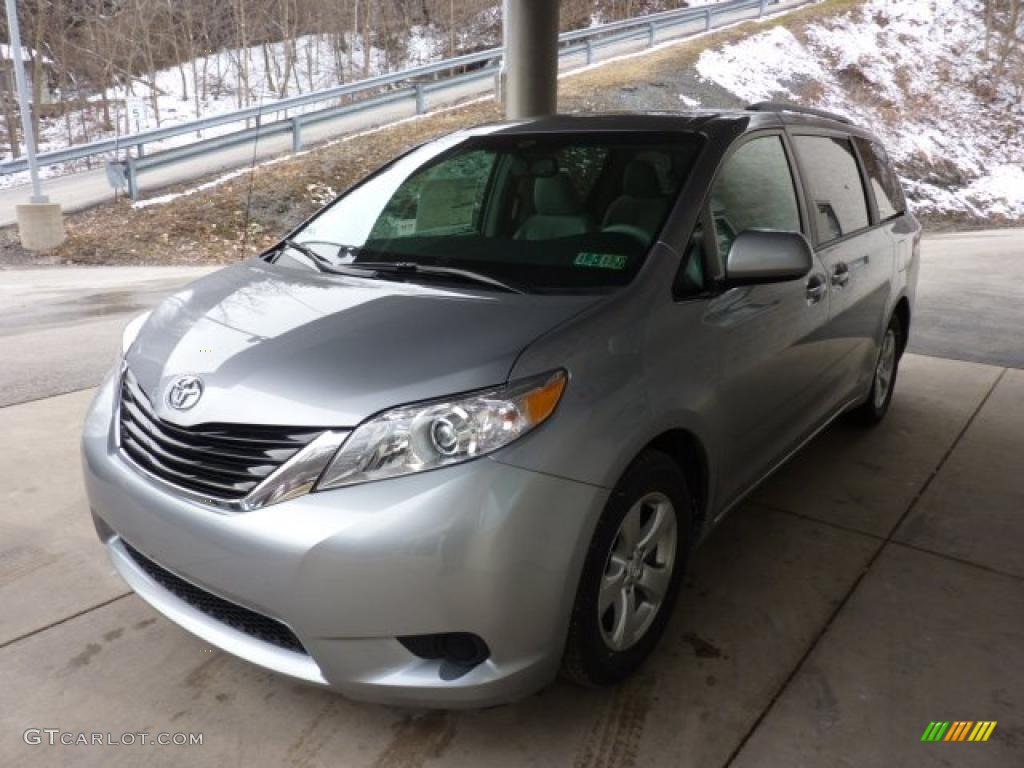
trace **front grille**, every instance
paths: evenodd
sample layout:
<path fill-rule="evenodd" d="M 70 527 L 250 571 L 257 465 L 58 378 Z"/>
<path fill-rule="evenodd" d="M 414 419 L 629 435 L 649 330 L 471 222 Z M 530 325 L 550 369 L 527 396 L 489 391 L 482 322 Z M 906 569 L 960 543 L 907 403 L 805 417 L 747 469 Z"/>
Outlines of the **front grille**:
<path fill-rule="evenodd" d="M 130 371 L 126 370 L 122 379 L 119 431 L 120 445 L 129 458 L 146 471 L 167 482 L 214 500 L 235 501 L 243 498 L 261 482 L 318 435 L 322 431 L 290 427 L 225 424 L 206 424 L 188 427 L 174 425 L 156 416 L 149 399 Z"/>
<path fill-rule="evenodd" d="M 308 653 L 293 632 L 284 624 L 212 594 L 178 577 L 147 558 L 122 539 L 123 546 L 132 559 L 155 581 L 178 598 L 208 616 L 254 638 L 283 649 L 304 654 Z"/>

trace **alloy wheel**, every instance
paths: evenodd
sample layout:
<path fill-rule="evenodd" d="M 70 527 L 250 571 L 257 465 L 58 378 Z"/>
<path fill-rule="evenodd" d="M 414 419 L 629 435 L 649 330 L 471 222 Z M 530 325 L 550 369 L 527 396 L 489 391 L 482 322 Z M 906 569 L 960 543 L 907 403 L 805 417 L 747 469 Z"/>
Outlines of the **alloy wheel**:
<path fill-rule="evenodd" d="M 883 409 L 893 381 L 896 364 L 896 335 L 892 328 L 889 328 L 884 337 L 875 371 L 874 394 L 874 405 L 876 409 Z"/>
<path fill-rule="evenodd" d="M 669 587 L 676 560 L 677 524 L 675 509 L 669 498 L 661 492 L 653 492 L 645 495 L 635 502 L 623 518 L 608 555 L 598 595 L 598 621 L 604 641 L 610 650 L 623 651 L 637 643 L 648 631 L 657 616 Z"/>

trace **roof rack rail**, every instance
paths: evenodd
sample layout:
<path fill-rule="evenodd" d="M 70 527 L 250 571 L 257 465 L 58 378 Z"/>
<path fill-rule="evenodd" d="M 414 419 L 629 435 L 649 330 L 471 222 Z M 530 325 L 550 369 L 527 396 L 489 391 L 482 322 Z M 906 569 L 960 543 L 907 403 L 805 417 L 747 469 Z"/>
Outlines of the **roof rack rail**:
<path fill-rule="evenodd" d="M 746 108 L 748 111 L 765 112 L 781 112 L 785 111 L 806 114 L 837 121 L 845 124 L 852 125 L 853 121 L 846 116 L 824 110 L 783 102 L 765 101 L 749 104 Z"/>

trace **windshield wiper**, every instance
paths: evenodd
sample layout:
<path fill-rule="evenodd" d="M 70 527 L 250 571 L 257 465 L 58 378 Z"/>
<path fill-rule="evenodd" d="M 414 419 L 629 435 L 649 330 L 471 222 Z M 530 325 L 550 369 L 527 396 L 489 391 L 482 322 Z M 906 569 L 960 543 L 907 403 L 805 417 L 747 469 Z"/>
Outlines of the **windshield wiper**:
<path fill-rule="evenodd" d="M 403 274 L 453 278 L 458 280 L 485 285 L 507 292 L 521 294 L 527 293 L 524 289 L 481 273 L 463 269 L 422 264 L 415 262 L 358 262 L 353 266 L 366 267 L 378 272 L 386 272 L 399 275 Z"/>
<path fill-rule="evenodd" d="M 304 244 L 287 238 L 281 241 L 281 245 L 293 249 L 309 259 L 322 272 L 347 276 L 368 277 L 373 277 L 374 269 L 363 270 L 356 266 L 339 265 Z"/>

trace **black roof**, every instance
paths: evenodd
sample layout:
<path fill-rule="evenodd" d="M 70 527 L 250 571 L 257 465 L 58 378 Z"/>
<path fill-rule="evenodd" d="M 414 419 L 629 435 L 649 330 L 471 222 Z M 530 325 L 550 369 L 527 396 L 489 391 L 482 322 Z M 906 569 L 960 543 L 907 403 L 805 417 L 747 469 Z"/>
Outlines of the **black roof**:
<path fill-rule="evenodd" d="M 501 123 L 500 133 L 547 133 L 589 131 L 667 131 L 685 129 L 700 129 L 725 122 L 748 121 L 752 114 L 743 112 L 723 112 L 708 110 L 695 110 L 684 112 L 622 112 L 561 114 L 518 120 L 511 120 Z"/>
<path fill-rule="evenodd" d="M 792 105 L 763 102 L 746 109 L 697 109 L 674 112 L 623 112 L 558 114 L 489 124 L 493 132 L 504 134 L 531 133 L 558 133 L 588 131 L 658 131 L 699 130 L 707 132 L 727 128 L 733 131 L 797 125 L 811 126 L 839 130 L 859 135 L 870 136 L 869 132 L 854 125 L 848 118 L 819 110 L 812 110 Z"/>

